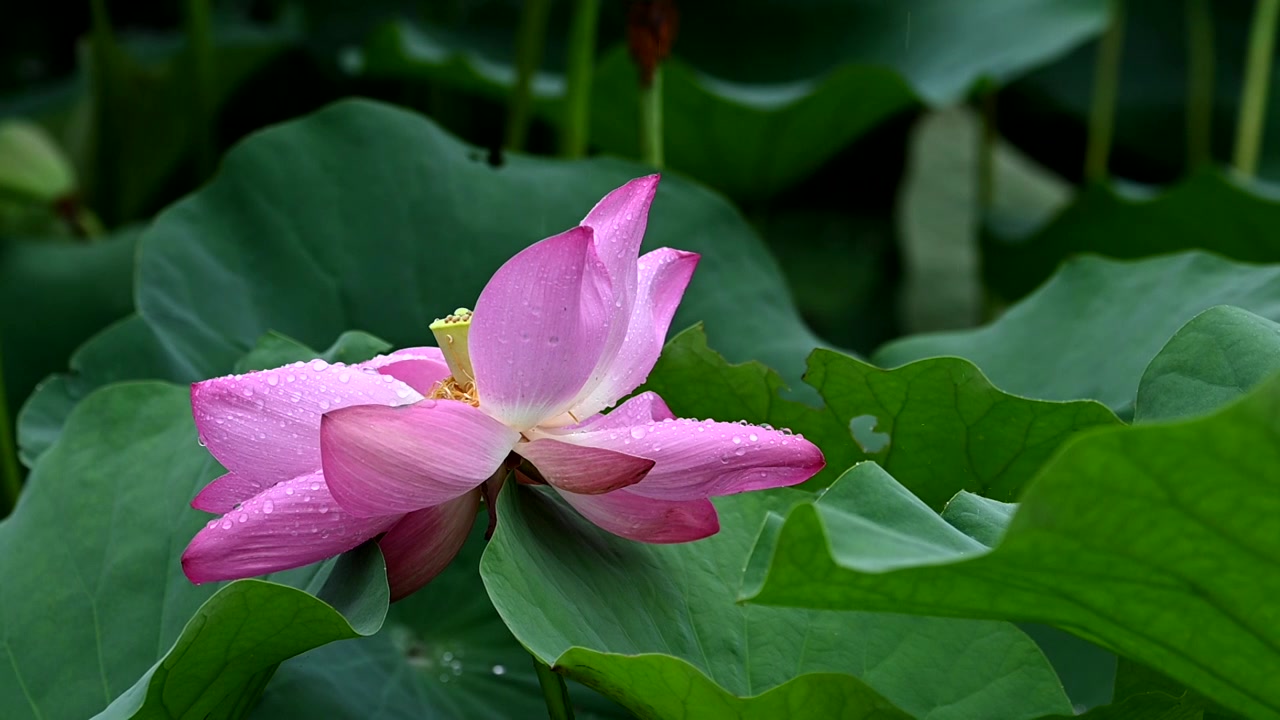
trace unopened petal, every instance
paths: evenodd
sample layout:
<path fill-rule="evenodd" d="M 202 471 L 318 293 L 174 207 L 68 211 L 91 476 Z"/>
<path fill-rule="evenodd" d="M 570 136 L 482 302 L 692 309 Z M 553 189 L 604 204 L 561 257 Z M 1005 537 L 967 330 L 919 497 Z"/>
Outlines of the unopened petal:
<path fill-rule="evenodd" d="M 480 400 L 487 412 L 521 431 L 564 412 L 578 396 L 604 350 L 609 331 L 610 311 L 614 310 L 608 272 L 594 249 L 591 229 L 579 227 L 533 244 L 513 257 L 496 272 L 478 298 L 469 334 L 469 350 Z"/>
<path fill-rule="evenodd" d="M 598 526 L 616 535 L 632 540 L 650 543 L 677 543 L 698 540 L 715 534 L 719 528 L 718 518 L 713 504 L 707 499 L 679 501 L 658 500 L 637 495 L 626 489 L 600 495 L 586 495 L 571 493 L 557 489 L 560 495 L 583 516 Z"/>
<path fill-rule="evenodd" d="M 616 350 L 606 355 L 607 362 L 598 373 L 598 379 L 572 410 L 579 417 L 586 417 L 612 405 L 644 382 L 659 357 L 671 322 L 699 260 L 698 254 L 663 247 L 639 258 L 639 284 L 634 304 L 627 319 L 625 338 Z"/>
<path fill-rule="evenodd" d="M 518 439 L 520 434 L 472 406 L 455 400 L 426 400 L 399 409 L 364 405 L 327 414 L 320 430 L 322 464 L 330 490 L 345 510 L 361 517 L 410 512 L 450 501 L 475 488 L 497 470 Z"/>
<path fill-rule="evenodd" d="M 347 551 L 386 530 L 399 520 L 399 516 L 356 518 L 343 511 L 329 493 L 322 475 L 316 472 L 273 485 L 221 517 L 210 521 L 191 541 L 182 557 L 183 570 L 191 581 L 197 583 L 252 577 L 307 565 Z"/>
<path fill-rule="evenodd" d="M 422 396 L 408 386 L 373 369 L 334 365 L 319 360 L 241 375 L 221 377 L 193 384 L 191 390 L 192 409 L 200 439 L 225 468 L 246 480 L 257 482 L 264 487 L 320 469 L 319 430 L 321 415 L 334 409 L 367 404 L 391 406 L 418 401 Z"/>
<path fill-rule="evenodd" d="M 652 460 L 637 457 L 615 450 L 572 444 L 549 438 L 520 443 L 515 449 L 519 454 L 531 461 L 548 483 L 559 489 L 581 494 L 598 494 L 614 491 L 640 482 L 655 464 Z"/>
<path fill-rule="evenodd" d="M 464 545 L 475 522 L 480 503 L 481 493 L 475 490 L 440 505 L 409 513 L 397 522 L 378 542 L 385 558 L 392 602 L 404 598 L 422 587 L 444 570 Z"/>

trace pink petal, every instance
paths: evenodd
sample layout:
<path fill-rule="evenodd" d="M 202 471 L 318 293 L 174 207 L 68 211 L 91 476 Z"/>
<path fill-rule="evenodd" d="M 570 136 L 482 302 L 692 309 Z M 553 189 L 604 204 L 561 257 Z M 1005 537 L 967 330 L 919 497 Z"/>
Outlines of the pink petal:
<path fill-rule="evenodd" d="M 214 480 L 204 487 L 191 502 L 191 506 L 198 510 L 219 515 L 231 511 L 235 506 L 265 490 L 270 485 L 232 473 L 227 473 Z"/>
<path fill-rule="evenodd" d="M 404 598 L 422 587 L 445 569 L 464 545 L 476 520 L 481 494 L 479 490 L 475 490 L 445 503 L 413 512 L 404 516 L 378 541 L 386 562 L 392 602 Z"/>
<path fill-rule="evenodd" d="M 605 414 L 597 414 L 579 424 L 563 428 L 561 432 L 571 432 L 628 429 L 634 426 L 676 418 L 659 395 L 651 391 L 646 391 L 631 398 L 621 405 Z"/>
<path fill-rule="evenodd" d="M 715 534 L 719 528 L 718 518 L 714 507 L 708 499 L 680 501 L 657 500 L 636 495 L 629 490 L 619 490 L 601 495 L 581 495 L 557 489 L 560 495 L 581 514 L 596 525 L 612 533 L 631 540 L 652 543 L 678 543 L 701 539 Z"/>
<path fill-rule="evenodd" d="M 730 423 L 678 419 L 643 423 L 624 429 L 594 429 L 584 432 L 557 432 L 544 434 L 566 442 L 617 451 L 654 460 L 656 464 L 643 481 L 627 489 L 630 493 L 661 500 L 689 500 L 792 485 L 804 482 L 823 468 L 825 463 L 822 453 L 816 446 L 801 437 L 768 428 Z"/>
<path fill-rule="evenodd" d="M 533 463 L 549 484 L 566 491 L 583 494 L 597 494 L 610 492 L 638 483 L 655 466 L 654 461 L 607 449 L 577 445 L 546 438 L 518 444 L 515 451 Z"/>
<path fill-rule="evenodd" d="M 516 429 L 527 429 L 548 418 L 562 414 L 581 390 L 605 348 L 613 302 L 607 271 L 595 252 L 590 229 L 580 227 L 538 242 L 515 255 L 494 274 L 478 299 L 469 335 L 469 350 L 476 376 L 477 391 L 485 410 Z"/>
<path fill-rule="evenodd" d="M 612 405 L 644 382 L 659 357 L 671 322 L 700 258 L 698 254 L 663 247 L 639 258 L 639 288 L 627 324 L 625 338 L 618 350 L 605 354 L 606 361 L 596 382 L 571 410 L 578 417 L 586 417 Z"/>
<path fill-rule="evenodd" d="M 621 286 L 623 290 L 615 294 L 625 303 L 633 297 L 635 292 L 636 262 L 646 229 L 648 214 L 661 177 L 657 174 L 634 179 L 612 191 L 599 201 L 580 224 L 593 230 L 598 253 L 615 284 L 615 288 Z"/>
<path fill-rule="evenodd" d="M 433 347 L 416 347 L 399 350 L 387 355 L 382 355 L 360 364 L 362 368 L 372 368 L 385 375 L 389 375 L 408 385 L 423 395 L 429 394 L 435 385 L 450 376 L 450 371 L 439 348 Z"/>
<path fill-rule="evenodd" d="M 192 409 L 200 439 L 219 462 L 244 480 L 255 482 L 264 487 L 320 469 L 319 430 L 321 415 L 331 409 L 368 404 L 391 406 L 420 401 L 421 395 L 401 382 L 372 370 L 330 364 L 317 359 L 309 363 L 297 363 L 277 369 L 223 377 L 192 384 L 191 392 Z"/>
<path fill-rule="evenodd" d="M 330 490 L 345 510 L 362 517 L 409 512 L 447 502 L 475 488 L 497 470 L 519 438 L 520 434 L 468 404 L 450 400 L 424 400 L 413 405 L 397 408 L 366 406 L 350 408 L 326 414 L 320 429 L 322 464 Z"/>
<path fill-rule="evenodd" d="M 595 247 L 607 270 L 612 286 L 614 300 L 604 351 L 584 388 L 589 389 L 597 385 L 624 341 L 637 292 L 637 260 L 647 225 L 647 217 L 659 183 L 658 174 L 635 179 L 609 193 L 592 209 L 580 224 L 593 230 Z"/>
<path fill-rule="evenodd" d="M 323 476 L 315 472 L 276 484 L 244 502 L 240 508 L 208 523 L 192 540 L 182 556 L 183 571 L 192 582 L 198 583 L 251 577 L 307 565 L 347 551 L 386 530 L 399 520 L 399 516 L 356 518 L 342 511 L 327 490 Z"/>

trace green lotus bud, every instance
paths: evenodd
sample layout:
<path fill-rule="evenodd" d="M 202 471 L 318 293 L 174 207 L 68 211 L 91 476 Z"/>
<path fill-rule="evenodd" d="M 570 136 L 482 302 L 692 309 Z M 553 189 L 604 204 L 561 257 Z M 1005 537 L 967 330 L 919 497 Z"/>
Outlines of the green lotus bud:
<path fill-rule="evenodd" d="M 20 120 L 0 121 L 0 193 L 14 194 L 34 201 L 53 202 L 72 193 L 77 188 L 74 170 L 63 152 L 45 130 L 36 124 Z"/>

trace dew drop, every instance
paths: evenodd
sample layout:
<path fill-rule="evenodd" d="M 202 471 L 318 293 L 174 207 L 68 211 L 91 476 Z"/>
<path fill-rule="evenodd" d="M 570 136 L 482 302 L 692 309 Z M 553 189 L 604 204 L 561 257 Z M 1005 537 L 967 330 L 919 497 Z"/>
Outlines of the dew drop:
<path fill-rule="evenodd" d="M 248 518 L 248 514 L 244 513 L 241 513 L 238 518 L 238 521 L 241 523 L 247 522 Z"/>
<path fill-rule="evenodd" d="M 247 387 L 243 389 L 242 394 L 244 397 L 248 398 L 253 396 L 253 390 Z"/>
<path fill-rule="evenodd" d="M 734 450 L 734 455 L 740 457 L 744 455 L 746 451 L 744 447 L 739 447 Z"/>
<path fill-rule="evenodd" d="M 291 373 L 286 376 L 286 381 L 290 383 L 295 382 L 296 378 L 294 374 Z"/>
<path fill-rule="evenodd" d="M 232 528 L 232 522 L 228 519 L 224 519 L 221 526 L 224 530 Z"/>
<path fill-rule="evenodd" d="M 642 439 L 645 435 L 645 428 L 641 426 L 636 426 L 630 429 L 631 438 L 638 439 Z"/>
<path fill-rule="evenodd" d="M 732 442 L 736 445 L 740 444 L 742 441 L 741 437 L 735 435 L 735 436 L 732 437 Z"/>
<path fill-rule="evenodd" d="M 758 441 L 758 435 L 754 433 L 753 433 L 748 436 L 749 441 L 754 442 Z"/>
<path fill-rule="evenodd" d="M 327 362 L 321 359 L 314 359 L 310 364 L 311 370 L 318 372 L 323 371 L 330 366 Z"/>
<path fill-rule="evenodd" d="M 278 385 L 279 379 L 275 374 L 267 376 L 267 381 L 268 385 L 273 386 L 273 387 Z"/>
<path fill-rule="evenodd" d="M 202 447 L 206 447 L 207 445 L 205 438 L 200 434 L 197 439 L 198 445 Z"/>
<path fill-rule="evenodd" d="M 321 399 L 318 403 L 320 408 L 323 410 L 328 410 L 330 407 L 330 402 L 325 399 Z"/>
<path fill-rule="evenodd" d="M 312 483 L 310 487 L 311 491 L 318 491 L 320 487 L 319 483 Z"/>
<path fill-rule="evenodd" d="M 274 510 L 274 504 L 270 499 L 264 502 L 262 509 L 263 514 L 271 514 Z"/>
<path fill-rule="evenodd" d="M 285 493 L 286 495 L 291 496 L 295 493 L 293 488 L 286 488 Z"/>
<path fill-rule="evenodd" d="M 324 505 L 319 506 L 319 511 L 322 515 L 323 514 L 327 513 L 329 510 L 328 506 Z"/>
<path fill-rule="evenodd" d="M 350 372 L 344 372 L 339 375 L 339 381 L 344 384 L 349 382 L 350 378 Z"/>
<path fill-rule="evenodd" d="M 497 676 L 505 675 L 506 670 L 503 665 L 494 665 L 492 668 L 492 673 Z"/>

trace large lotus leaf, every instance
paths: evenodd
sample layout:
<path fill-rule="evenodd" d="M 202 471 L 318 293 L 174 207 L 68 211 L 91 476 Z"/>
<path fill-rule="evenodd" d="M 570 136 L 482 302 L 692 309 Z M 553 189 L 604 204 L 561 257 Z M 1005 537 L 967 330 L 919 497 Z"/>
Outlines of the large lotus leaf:
<path fill-rule="evenodd" d="M 435 579 L 426 589 L 392 605 L 382 632 L 376 636 L 325 646 L 284 664 L 269 685 L 253 717 L 267 720 L 322 717 L 337 720 L 383 720 L 430 717 L 493 719 L 537 717 L 547 712 L 530 656 L 507 629 L 486 596 L 478 568 L 488 519 L 481 516 L 470 540 L 445 573 Z M 577 718 L 629 718 L 627 714 L 587 688 L 574 684 L 571 690 Z"/>
<path fill-rule="evenodd" d="M 852 140 L 895 113 L 919 104 L 953 104 L 981 78 L 1012 78 L 1064 52 L 1102 28 L 1104 3 L 1099 0 L 1005 0 L 978 5 L 919 0 L 887 6 L 874 0 L 798 4 L 759 0 L 735 5 L 732 14 L 707 4 L 683 4 L 675 58 L 666 67 L 663 92 L 665 153 L 669 166 L 737 196 L 767 196 L 797 181 Z M 375 77 L 419 77 L 501 98 L 514 82 L 511 57 L 514 13 L 486 12 L 483 3 L 465 13 L 435 13 L 419 28 L 398 22 L 376 31 L 364 48 L 362 70 Z M 603 151 L 637 157 L 637 72 L 622 48 L 612 47 L 600 58 L 592 94 L 592 141 Z M 560 111 L 555 101 L 564 83 L 561 73 L 544 71 L 536 76 L 533 88 L 545 119 L 558 123 Z M 601 25 L 606 49 L 623 24 L 618 7 L 606 7 Z"/>
<path fill-rule="evenodd" d="M 292 587 L 254 579 L 239 580 L 226 585 L 206 601 L 187 624 L 172 648 L 127 691 L 96 716 L 94 720 L 141 719 L 172 720 L 246 717 L 281 661 L 330 642 L 370 635 L 382 626 L 389 600 L 385 565 L 376 544 L 369 543 L 341 558 L 314 595 Z"/>
<path fill-rule="evenodd" d="M 11 414 L 15 414 L 23 401 L 43 377 L 66 367 L 67 357 L 90 336 L 131 311 L 132 267 L 139 230 L 134 228 L 89 243 L 0 238 L 0 354 L 3 358 L 3 380 Z"/>
<path fill-rule="evenodd" d="M 817 391 L 825 405 L 820 409 L 778 397 L 783 380 L 758 362 L 732 366 L 707 346 L 705 337 L 696 327 L 679 334 L 666 347 L 645 388 L 658 392 L 679 416 L 765 423 L 802 433 L 823 450 L 828 467 L 805 487 L 826 487 L 849 465 L 872 458 L 900 477 L 902 482 L 933 507 L 939 508 L 960 489 L 999 499 L 1012 500 L 1057 447 L 1082 429 L 1117 423 L 1115 416 L 1098 402 L 1048 402 L 1013 396 L 994 387 L 973 364 L 958 358 L 932 358 L 887 371 L 837 352 L 819 349 L 810 356 L 805 381 Z"/>
<path fill-rule="evenodd" d="M 185 377 L 194 372 L 189 368 L 175 366 L 149 326 L 138 315 L 129 315 L 88 340 L 70 358 L 70 373 L 52 375 L 39 385 L 18 414 L 17 435 L 20 459 L 29 468 L 34 467 L 37 460 L 57 439 L 74 407 L 94 390 L 111 383 L 127 380 L 160 379 L 175 379 Z"/>
<path fill-rule="evenodd" d="M 1280 378 L 1272 378 L 1220 412 L 1186 421 L 1097 430 L 1068 443 L 1028 486 L 1016 511 L 996 511 L 991 501 L 961 494 L 940 517 L 874 464 L 857 465 L 815 503 L 798 506 L 786 519 L 772 517 L 750 563 L 744 596 L 760 603 L 811 608 L 877 610 L 963 617 L 1040 621 L 1070 629 L 1164 673 L 1227 707 L 1257 718 L 1280 718 L 1280 690 L 1273 670 L 1280 662 L 1280 635 L 1275 598 L 1280 589 L 1280 441 Z"/>
<path fill-rule="evenodd" d="M 1151 362 L 1142 376 L 1135 406 L 1135 421 L 1163 420 L 1207 413 L 1232 401 L 1280 370 L 1280 325 L 1239 308 L 1220 305 L 1199 314 L 1180 329 Z"/>
<path fill-rule="evenodd" d="M 21 718 L 84 718 L 108 705 L 165 654 L 216 586 L 193 586 L 180 571 L 179 557 L 182 547 L 208 517 L 186 507 L 196 490 L 220 471 L 208 453 L 194 443 L 187 388 L 157 383 L 128 383 L 91 394 L 71 415 L 63 439 L 47 452 L 33 470 L 16 510 L 0 527 L 0 624 L 9 661 L 0 671 L 0 704 Z M 268 605 L 297 600 L 295 596 L 274 586 L 230 592 L 206 619 L 212 632 L 189 649 L 196 656 L 206 651 L 203 641 L 225 641 L 225 628 L 218 630 L 238 601 L 252 598 Z M 186 665 L 177 656 L 163 685 L 182 710 L 201 689 L 195 675 L 211 669 L 201 663 Z M 239 638 L 249 643 L 291 628 L 287 624 L 249 629 Z M 314 568 L 280 575 L 283 582 L 305 586 L 316 576 Z"/>
<path fill-rule="evenodd" d="M 872 360 L 887 368 L 925 357 L 952 355 L 970 359 L 1002 390 L 1024 396 L 1056 400 L 1091 398 L 1102 402 L 1123 415 L 1131 412 L 1139 380 L 1147 364 L 1184 322 L 1213 305 L 1224 304 L 1239 306 L 1265 318 L 1280 320 L 1280 265 L 1255 266 L 1234 262 L 1201 252 L 1190 252 L 1132 262 L 1086 256 L 1068 261 L 1049 282 L 1010 309 L 998 320 L 980 329 L 916 336 L 889 343 L 877 351 Z"/>
<path fill-rule="evenodd" d="M 309 345 L 322 344 L 348 328 L 367 330 L 400 347 L 425 343 L 433 318 L 474 302 L 491 273 L 522 247 L 574 225 L 608 190 L 646 172 L 642 167 L 606 160 L 571 162 L 514 156 L 498 169 L 476 159 L 473 150 L 412 113 L 364 101 L 349 101 L 252 137 L 227 155 L 221 173 L 209 186 L 160 215 L 141 241 L 137 309 L 167 346 L 204 376 L 224 372 L 264 331 L 276 330 Z M 664 179 L 651 213 L 646 248 L 671 246 L 702 253 L 702 261 L 675 320 L 676 328 L 702 318 L 713 340 L 733 359 L 759 358 L 796 378 L 803 357 L 817 342 L 799 320 L 774 262 L 747 224 L 723 199 L 675 176 Z M 759 327 L 771 328 L 767 339 L 760 336 Z"/>
<path fill-rule="evenodd" d="M 717 500 L 722 529 L 712 538 L 688 544 L 652 545 L 626 541 L 596 528 L 550 494 L 509 483 L 499 499 L 499 526 L 481 561 L 481 573 L 494 604 L 521 643 L 556 670 L 603 693 L 644 718 L 731 718 L 804 717 L 886 718 L 1037 717 L 1069 706 L 1060 684 L 1035 644 L 1012 625 L 871 613 L 834 613 L 735 605 L 735 588 L 761 519 L 768 509 L 783 510 L 808 497 L 797 491 L 746 494 Z"/>
<path fill-rule="evenodd" d="M 1163 191 L 1154 193 L 1148 188 L 1099 184 L 1088 185 L 1073 202 L 1045 225 L 1024 236 L 1007 236 L 989 232 L 983 234 L 983 268 L 987 285 L 1005 299 L 1017 299 L 1027 294 L 1051 275 L 1061 262 L 1072 255 L 1089 252 L 1117 258 L 1137 258 L 1199 248 L 1207 249 L 1237 260 L 1253 262 L 1280 262 L 1280 242 L 1270 230 L 1280 223 L 1280 201 L 1264 195 L 1213 169 L 1200 172 Z"/>

